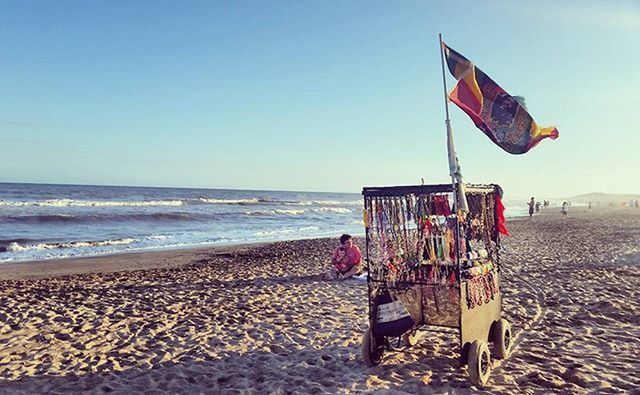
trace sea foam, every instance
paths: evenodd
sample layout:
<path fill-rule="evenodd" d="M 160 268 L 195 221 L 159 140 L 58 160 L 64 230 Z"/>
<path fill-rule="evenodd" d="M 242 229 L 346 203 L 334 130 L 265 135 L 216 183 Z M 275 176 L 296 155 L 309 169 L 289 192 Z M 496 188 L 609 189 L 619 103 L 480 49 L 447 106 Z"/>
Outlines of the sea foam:
<path fill-rule="evenodd" d="M 7 251 L 14 252 L 18 252 L 34 250 L 44 250 L 55 249 L 72 248 L 93 247 L 97 247 L 117 245 L 128 245 L 136 242 L 136 239 L 132 238 L 124 238 L 122 239 L 94 241 L 81 241 L 65 243 L 43 243 L 22 245 L 16 242 L 11 243 L 6 247 Z"/>
<path fill-rule="evenodd" d="M 49 199 L 51 200 L 28 201 L 14 201 L 0 200 L 0 205 L 11 206 L 32 206 L 55 207 L 106 207 L 129 206 L 180 206 L 186 203 L 182 200 L 166 200 L 134 201 L 94 201 L 84 200 L 62 199 Z"/>

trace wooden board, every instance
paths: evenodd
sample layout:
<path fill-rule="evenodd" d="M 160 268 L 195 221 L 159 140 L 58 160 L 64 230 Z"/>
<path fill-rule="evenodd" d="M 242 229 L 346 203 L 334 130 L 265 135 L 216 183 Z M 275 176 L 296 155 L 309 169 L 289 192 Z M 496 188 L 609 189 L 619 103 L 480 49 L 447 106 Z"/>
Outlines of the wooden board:
<path fill-rule="evenodd" d="M 470 309 L 467 306 L 467 283 L 466 281 L 461 284 L 461 301 L 460 305 L 461 309 L 461 347 L 464 353 L 470 343 L 476 340 L 488 343 L 492 324 L 500 319 L 502 307 L 501 292 L 497 292 L 492 299 L 488 302 Z M 498 290 L 500 290 L 500 282 L 499 273 L 495 274 L 498 285 Z"/>

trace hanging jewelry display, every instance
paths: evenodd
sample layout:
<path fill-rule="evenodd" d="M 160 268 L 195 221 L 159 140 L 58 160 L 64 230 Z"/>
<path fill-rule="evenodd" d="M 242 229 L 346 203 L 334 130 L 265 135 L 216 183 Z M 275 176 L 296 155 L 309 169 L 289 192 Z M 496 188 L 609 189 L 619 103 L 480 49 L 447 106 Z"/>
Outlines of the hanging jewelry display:
<path fill-rule="evenodd" d="M 370 278 L 385 282 L 392 286 L 405 283 L 416 283 L 430 285 L 458 285 L 460 281 L 468 281 L 468 306 L 481 304 L 486 299 L 482 295 L 495 296 L 492 273 L 497 259 L 497 241 L 494 236 L 495 218 L 495 199 L 493 194 L 481 193 L 467 193 L 469 212 L 465 219 L 452 213 L 448 196 L 443 194 L 425 194 L 366 198 L 363 220 L 368 231 L 370 250 Z M 456 245 L 456 226 L 460 226 L 460 236 Z M 460 255 L 459 268 L 456 266 Z"/>

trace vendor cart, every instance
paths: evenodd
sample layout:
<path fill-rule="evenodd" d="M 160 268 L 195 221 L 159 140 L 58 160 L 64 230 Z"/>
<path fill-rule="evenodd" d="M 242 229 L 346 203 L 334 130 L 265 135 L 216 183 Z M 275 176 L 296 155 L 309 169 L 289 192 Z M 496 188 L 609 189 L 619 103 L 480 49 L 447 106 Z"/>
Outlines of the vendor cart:
<path fill-rule="evenodd" d="M 501 188 L 497 185 L 479 185 L 467 184 L 464 193 L 468 209 L 456 212 L 455 195 L 455 184 L 379 187 L 364 187 L 364 220 L 366 232 L 366 251 L 369 327 L 363 335 L 362 350 L 364 362 L 370 367 L 380 364 L 386 353 L 394 351 L 401 338 L 407 346 L 415 346 L 418 340 L 417 330 L 428 335 L 429 330 L 447 328 L 458 335 L 462 360 L 468 364 L 468 371 L 471 382 L 479 386 L 486 384 L 491 370 L 491 356 L 500 359 L 508 357 L 512 344 L 511 325 L 501 317 L 502 303 L 500 288 L 500 232 L 505 233 Z M 391 309 L 392 303 L 407 311 L 404 315 L 397 309 Z M 389 325 L 404 324 L 396 327 L 389 332 Z"/>

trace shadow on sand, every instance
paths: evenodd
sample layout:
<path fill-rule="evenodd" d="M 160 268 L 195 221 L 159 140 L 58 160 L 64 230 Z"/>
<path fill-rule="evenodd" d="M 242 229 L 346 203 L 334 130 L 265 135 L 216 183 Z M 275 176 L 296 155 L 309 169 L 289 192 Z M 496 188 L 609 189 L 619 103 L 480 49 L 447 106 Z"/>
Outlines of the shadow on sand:
<path fill-rule="evenodd" d="M 48 375 L 23 376 L 16 380 L 0 380 L 0 394 L 29 393 L 177 393 L 309 393 L 364 392 L 381 389 L 408 393 L 429 393 L 446 391 L 465 394 L 470 390 L 465 371 L 459 364 L 457 359 L 432 353 L 432 348 L 427 345 L 399 351 L 400 354 L 420 354 L 420 360 L 409 363 L 394 363 L 397 357 L 390 353 L 382 365 L 368 369 L 361 361 L 359 347 L 330 346 L 320 349 L 307 347 L 296 350 L 274 347 L 274 351 L 251 350 L 245 353 L 221 352 L 217 359 L 197 351 L 181 355 L 177 361 L 157 362 L 145 368 L 135 367 L 120 371 L 116 369 L 117 359 L 95 366 L 90 366 L 85 370 L 62 376 Z M 409 355 L 404 355 L 403 358 L 414 359 Z M 376 385 L 384 381 L 384 386 Z"/>

